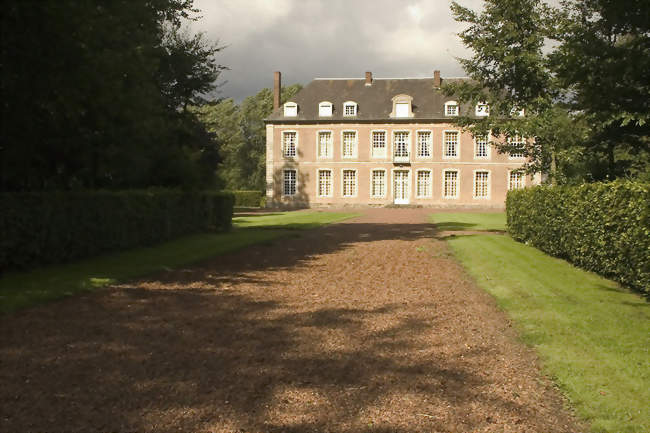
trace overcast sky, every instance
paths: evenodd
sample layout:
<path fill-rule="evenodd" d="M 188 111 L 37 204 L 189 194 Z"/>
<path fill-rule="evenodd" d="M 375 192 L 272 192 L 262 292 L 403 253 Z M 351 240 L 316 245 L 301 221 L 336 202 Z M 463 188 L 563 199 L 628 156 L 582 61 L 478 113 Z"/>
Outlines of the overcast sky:
<path fill-rule="evenodd" d="M 418 77 L 432 76 L 434 69 L 440 69 L 443 77 L 464 76 L 463 72 L 455 57 L 468 55 L 456 34 L 463 28 L 452 19 L 448 0 L 411 1 L 401 0 L 195 0 L 195 6 L 201 10 L 202 19 L 192 24 L 192 30 L 205 32 L 212 39 L 228 47 L 218 55 L 218 62 L 230 68 L 219 79 L 224 82 L 219 96 L 236 98 L 237 102 L 265 87 L 271 87 L 273 71 L 281 70 L 283 84 L 307 83 L 316 77 L 362 77 L 368 69 L 377 78 Z M 461 0 L 460 3 L 476 10 L 481 6 L 482 0 Z"/>

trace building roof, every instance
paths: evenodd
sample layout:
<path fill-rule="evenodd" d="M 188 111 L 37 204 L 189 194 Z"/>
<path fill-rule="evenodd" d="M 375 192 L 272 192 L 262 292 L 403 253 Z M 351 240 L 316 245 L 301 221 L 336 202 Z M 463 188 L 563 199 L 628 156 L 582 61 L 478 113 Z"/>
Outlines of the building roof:
<path fill-rule="evenodd" d="M 332 121 L 343 122 L 376 121 L 388 122 L 423 119 L 430 120 L 445 119 L 443 112 L 445 102 L 454 100 L 453 96 L 447 96 L 439 89 L 434 88 L 433 78 L 373 79 L 370 86 L 365 85 L 365 79 L 342 79 L 316 78 L 306 86 L 291 99 L 281 103 L 294 102 L 298 104 L 298 113 L 296 117 L 284 117 L 282 105 L 271 114 L 266 120 L 273 123 L 284 122 L 303 122 L 318 121 L 331 123 Z M 402 94 L 412 96 L 412 107 L 413 117 L 396 119 L 390 117 L 393 107 L 392 97 Z M 333 112 L 331 117 L 319 117 L 319 102 L 330 101 L 333 105 Z M 343 102 L 352 101 L 357 103 L 357 115 L 352 117 L 343 116 Z M 441 82 L 451 82 L 468 79 L 463 78 L 444 78 Z M 467 107 L 461 105 L 461 111 L 467 112 Z"/>

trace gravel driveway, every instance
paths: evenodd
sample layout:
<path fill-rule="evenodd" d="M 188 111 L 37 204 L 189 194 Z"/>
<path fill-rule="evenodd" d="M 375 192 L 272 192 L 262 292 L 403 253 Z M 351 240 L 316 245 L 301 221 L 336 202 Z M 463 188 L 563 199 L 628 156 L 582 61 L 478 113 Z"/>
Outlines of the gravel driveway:
<path fill-rule="evenodd" d="M 572 432 L 582 430 L 563 405 L 559 394 L 539 372 L 535 355 L 518 341 L 511 325 L 489 296 L 476 287 L 450 255 L 447 245 L 435 237 L 433 226 L 425 222 L 429 209 L 373 209 L 356 219 L 315 230 L 297 232 L 293 237 L 254 247 L 192 267 L 17 313 L 0 319 L 0 431 L 85 432 L 97 431 L 316 432 Z"/>

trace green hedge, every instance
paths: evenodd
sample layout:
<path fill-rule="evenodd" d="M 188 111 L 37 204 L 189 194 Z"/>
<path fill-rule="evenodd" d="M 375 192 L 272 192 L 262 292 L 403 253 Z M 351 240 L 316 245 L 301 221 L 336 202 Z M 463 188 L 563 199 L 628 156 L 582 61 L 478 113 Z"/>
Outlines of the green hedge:
<path fill-rule="evenodd" d="M 566 259 L 579 266 L 616 280 L 627 286 L 650 294 L 650 184 L 637 182 L 617 181 L 610 183 L 598 183 L 561 187 L 542 186 L 509 192 L 506 201 L 508 230 L 514 239 L 530 244 L 552 255 Z"/>
<path fill-rule="evenodd" d="M 231 226 L 234 198 L 232 194 L 211 192 L 185 192 L 173 190 L 157 190 L 153 191 L 122 191 L 46 192 L 24 193 L 0 193 L 0 270 L 24 268 L 47 263 L 58 263 L 106 252 L 153 244 L 187 234 L 205 231 L 228 230 Z"/>
<path fill-rule="evenodd" d="M 262 192 L 255 190 L 237 190 L 233 191 L 228 191 L 233 194 L 235 198 L 235 207 L 258 207 L 263 206 L 263 197 Z"/>

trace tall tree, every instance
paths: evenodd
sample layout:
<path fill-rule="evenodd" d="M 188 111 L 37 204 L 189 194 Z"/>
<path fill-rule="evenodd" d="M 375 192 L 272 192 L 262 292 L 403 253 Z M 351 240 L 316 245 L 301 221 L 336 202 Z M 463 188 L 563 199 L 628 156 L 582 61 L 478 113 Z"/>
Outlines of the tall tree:
<path fill-rule="evenodd" d="M 4 5 L 1 17 L 0 64 L 0 83 L 2 94 L 2 141 L 0 145 L 0 190 L 60 189 L 97 187 L 116 188 L 185 184 L 186 177 L 165 172 L 176 160 L 179 166 L 191 164 L 199 149 L 187 150 L 188 142 L 178 141 L 189 133 L 197 134 L 196 141 L 201 142 L 207 135 L 198 130 L 196 121 L 178 110 L 176 106 L 206 91 L 217 78 L 221 69 L 214 60 L 215 51 L 198 39 L 199 49 L 184 50 L 178 39 L 165 36 L 181 27 L 182 20 L 189 19 L 196 13 L 191 0 L 153 0 L 145 2 L 124 0 L 105 2 L 67 0 L 11 1 Z M 189 55 L 192 59 L 180 61 Z"/>

